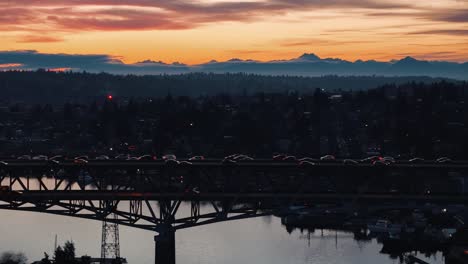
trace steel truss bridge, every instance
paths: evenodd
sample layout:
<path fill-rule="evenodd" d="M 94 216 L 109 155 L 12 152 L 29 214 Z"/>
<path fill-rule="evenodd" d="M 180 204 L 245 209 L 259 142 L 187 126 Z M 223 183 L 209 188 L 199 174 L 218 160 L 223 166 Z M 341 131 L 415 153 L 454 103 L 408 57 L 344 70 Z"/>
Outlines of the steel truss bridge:
<path fill-rule="evenodd" d="M 156 241 L 156 263 L 175 263 L 175 231 L 186 228 L 226 221 L 269 215 L 290 205 L 329 203 L 359 205 L 367 205 L 399 202 L 426 203 L 447 203 L 468 204 L 468 198 L 465 194 L 465 178 L 468 174 L 468 163 L 423 163 L 419 164 L 403 163 L 389 165 L 347 164 L 336 162 L 325 162 L 300 166 L 296 162 L 247 161 L 234 164 L 224 164 L 219 161 L 202 161 L 190 163 L 170 164 L 160 161 L 90 161 L 86 163 L 11 160 L 0 162 L 0 209 L 47 213 L 104 221 L 157 232 Z M 182 203 L 189 203 L 190 212 L 179 209 Z"/>

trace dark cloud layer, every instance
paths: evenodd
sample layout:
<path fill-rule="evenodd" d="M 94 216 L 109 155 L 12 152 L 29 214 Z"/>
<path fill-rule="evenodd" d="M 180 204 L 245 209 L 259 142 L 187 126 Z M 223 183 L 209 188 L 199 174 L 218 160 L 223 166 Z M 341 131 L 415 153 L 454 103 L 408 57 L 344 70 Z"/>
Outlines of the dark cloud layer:
<path fill-rule="evenodd" d="M 208 23 L 227 21 L 251 21 L 260 17 L 267 17 L 273 15 L 284 14 L 291 11 L 300 11 L 329 8 L 391 9 L 408 7 L 407 5 L 395 4 L 389 1 L 359 0 L 332 0 L 328 1 L 314 0 L 276 0 L 241 2 L 227 2 L 203 3 L 185 0 L 121 0 L 71 1 L 47 0 L 43 1 L 27 0 L 21 1 L 21 7 L 11 1 L 5 0 L 0 0 L 0 30 L 20 30 L 22 25 L 51 25 L 61 30 L 114 30 L 181 29 L 193 28 Z M 84 6 L 93 6 L 95 9 L 83 9 Z"/>
<path fill-rule="evenodd" d="M 464 8 L 459 9 L 447 8 L 440 8 L 436 9 L 420 9 L 422 10 L 414 9 L 410 10 L 412 11 L 401 12 L 397 10 L 390 10 L 384 11 L 370 12 L 365 15 L 375 17 L 400 17 L 415 18 L 422 19 L 430 21 L 442 22 L 457 23 L 464 23 L 468 22 L 468 9 Z"/>
<path fill-rule="evenodd" d="M 468 36 L 468 29 L 463 29 L 459 30 L 455 29 L 446 29 L 442 30 L 432 30 L 422 31 L 412 32 L 408 34 L 419 35 L 447 35 L 464 36 Z"/>
<path fill-rule="evenodd" d="M 446 9 L 444 10 L 436 10 L 432 12 L 426 13 L 426 17 L 432 20 L 449 22 L 460 23 L 464 23 L 468 22 L 468 9 Z"/>
<path fill-rule="evenodd" d="M 92 68 L 98 65 L 102 65 L 114 63 L 121 63 L 120 61 L 116 60 L 109 56 L 105 55 L 79 55 L 57 54 L 48 54 L 38 53 L 37 51 L 29 50 L 23 51 L 0 51 L 0 63 L 5 64 L 13 62 L 23 64 L 24 67 L 33 69 L 36 68 L 60 68 L 64 67 L 81 69 L 82 68 Z"/>

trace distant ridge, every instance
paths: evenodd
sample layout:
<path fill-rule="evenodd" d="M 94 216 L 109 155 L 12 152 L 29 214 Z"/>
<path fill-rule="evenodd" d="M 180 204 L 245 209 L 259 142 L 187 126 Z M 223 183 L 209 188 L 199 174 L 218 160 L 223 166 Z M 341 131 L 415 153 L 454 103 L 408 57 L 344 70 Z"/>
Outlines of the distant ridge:
<path fill-rule="evenodd" d="M 321 60 L 320 57 L 313 53 L 305 53 L 299 57 L 297 58 L 301 60 L 312 61 L 319 61 Z"/>
<path fill-rule="evenodd" d="M 106 55 L 85 55 L 51 54 L 40 53 L 36 51 L 0 51 L 0 69 L 5 70 L 17 69 L 26 70 L 34 70 L 39 68 L 50 69 L 63 69 L 75 71 L 102 72 L 117 74 L 133 74 L 142 75 L 165 74 L 174 74 L 194 72 L 217 73 L 247 73 L 265 75 L 307 76 L 312 77 L 328 75 L 351 76 L 357 75 L 362 76 L 422 76 L 448 78 L 463 80 L 468 80 L 468 63 L 461 63 L 442 61 L 433 61 L 419 60 L 409 56 L 398 60 L 383 61 L 367 60 L 357 60 L 353 62 L 336 58 L 321 58 L 313 53 L 305 53 L 296 58 L 283 60 L 261 61 L 235 58 L 225 61 L 212 60 L 205 63 L 194 65 L 188 65 L 180 62 L 168 63 L 160 61 L 146 60 L 131 64 L 124 63 L 117 58 Z"/>
<path fill-rule="evenodd" d="M 446 83 L 441 87 L 449 87 L 447 83 L 468 85 L 468 83 L 448 79 L 424 77 L 390 77 L 354 76 L 342 77 L 333 75 L 320 77 L 270 76 L 239 73 L 216 74 L 210 73 L 192 73 L 168 75 L 147 75 L 143 76 L 129 75 L 116 75 L 101 73 L 54 72 L 40 70 L 36 71 L 16 71 L 0 72 L 0 90 L 2 94 L 1 100 L 11 101 L 63 103 L 65 101 L 80 101 L 101 100 L 111 94 L 114 98 L 147 97 L 164 97 L 168 95 L 177 96 L 202 96 L 223 94 L 238 95 L 264 93 L 287 93 L 296 92 L 306 94 L 313 94 L 319 89 L 324 89 L 330 91 L 342 91 L 363 90 L 375 88 L 382 86 L 392 87 L 423 83 L 436 85 Z"/>

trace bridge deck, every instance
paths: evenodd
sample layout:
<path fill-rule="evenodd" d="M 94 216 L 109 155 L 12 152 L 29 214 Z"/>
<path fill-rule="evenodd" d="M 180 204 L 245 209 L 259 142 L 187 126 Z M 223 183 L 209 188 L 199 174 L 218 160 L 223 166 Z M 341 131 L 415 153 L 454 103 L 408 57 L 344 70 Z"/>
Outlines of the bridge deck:
<path fill-rule="evenodd" d="M 303 199 L 313 201 L 349 201 L 357 199 L 364 201 L 371 201 L 375 200 L 384 201 L 421 201 L 465 203 L 468 202 L 468 195 L 419 195 L 397 194 L 374 193 L 356 194 L 330 193 L 327 194 L 315 193 L 202 193 L 198 194 L 188 193 L 167 192 L 161 193 L 121 191 L 111 191 L 79 190 L 53 191 L 41 190 L 43 191 L 7 192 L 0 192 L 0 200 L 32 201 L 51 200 L 148 200 L 171 200 L 194 201 L 218 201 L 228 199 L 236 199 L 240 202 L 257 201 L 270 201 L 290 199 Z"/>
<path fill-rule="evenodd" d="M 346 164 L 338 160 L 333 162 L 329 161 L 325 162 L 318 162 L 313 164 L 309 164 L 301 166 L 298 162 L 289 162 L 281 161 L 279 162 L 263 160 L 255 161 L 241 161 L 234 163 L 224 163 L 220 160 L 211 160 L 207 161 L 190 161 L 190 164 L 181 163 L 178 167 L 208 168 L 224 168 L 228 167 L 253 168 L 373 168 L 408 169 L 468 169 L 468 161 L 455 161 L 448 163 L 426 162 L 421 163 L 399 162 L 387 165 L 375 165 L 368 163 Z M 3 160 L 0 164 L 0 168 L 36 168 L 57 166 L 66 168 L 68 167 L 77 168 L 81 167 L 94 168 L 161 168 L 171 166 L 162 161 L 143 161 L 127 160 L 121 161 L 91 160 L 84 164 L 77 163 L 72 161 L 67 161 L 55 163 L 50 161 L 14 160 Z"/>

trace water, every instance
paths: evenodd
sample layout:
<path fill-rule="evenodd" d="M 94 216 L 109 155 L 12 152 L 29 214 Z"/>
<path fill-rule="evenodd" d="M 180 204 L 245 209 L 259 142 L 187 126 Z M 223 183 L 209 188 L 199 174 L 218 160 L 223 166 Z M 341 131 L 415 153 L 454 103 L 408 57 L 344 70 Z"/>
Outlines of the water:
<path fill-rule="evenodd" d="M 367 264 L 392 264 L 400 263 L 398 259 L 392 259 L 387 255 L 379 253 L 383 246 L 376 241 L 360 242 L 353 240 L 353 234 L 326 230 L 322 234 L 320 230 L 316 231 L 307 239 L 307 233 L 302 234 L 298 229 L 289 234 L 276 217 L 262 217 L 214 224 L 181 230 L 176 233 L 177 257 L 177 264 L 235 264 L 244 263 L 267 264 Z M 43 257 L 43 252 L 52 253 L 56 233 L 60 244 L 68 240 L 73 240 L 77 249 L 77 255 L 85 254 L 100 257 L 101 222 L 47 214 L 0 210 L 0 252 L 11 250 L 24 252 L 30 261 L 37 260 Z M 126 258 L 130 264 L 154 264 L 154 234 L 150 232 L 121 226 L 120 231 L 121 255 Z M 431 264 L 440 264 L 444 263 L 441 253 L 427 258 L 422 257 Z"/>

